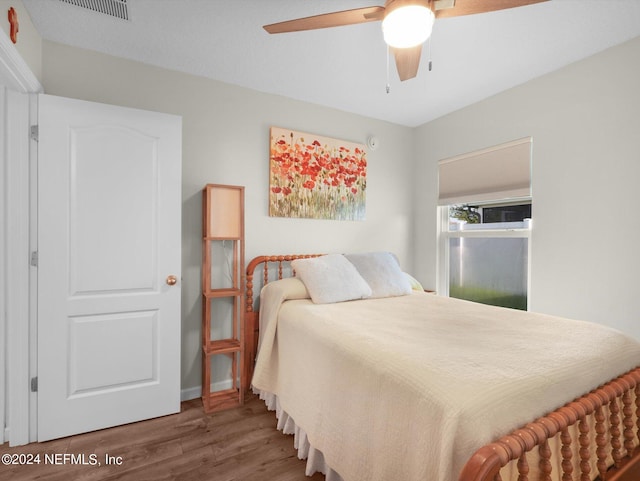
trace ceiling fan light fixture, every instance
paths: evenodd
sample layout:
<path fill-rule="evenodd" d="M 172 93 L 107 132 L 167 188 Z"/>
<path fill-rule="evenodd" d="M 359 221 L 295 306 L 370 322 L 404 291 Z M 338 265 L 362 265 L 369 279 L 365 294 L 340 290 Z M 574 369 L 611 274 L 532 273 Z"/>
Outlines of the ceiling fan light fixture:
<path fill-rule="evenodd" d="M 419 5 L 409 5 L 397 8 L 387 14 L 382 22 L 382 27 L 384 39 L 389 46 L 397 48 L 409 48 L 414 47 L 423 43 L 428 39 L 431 34 L 435 18 L 434 13 L 428 7 Z"/>

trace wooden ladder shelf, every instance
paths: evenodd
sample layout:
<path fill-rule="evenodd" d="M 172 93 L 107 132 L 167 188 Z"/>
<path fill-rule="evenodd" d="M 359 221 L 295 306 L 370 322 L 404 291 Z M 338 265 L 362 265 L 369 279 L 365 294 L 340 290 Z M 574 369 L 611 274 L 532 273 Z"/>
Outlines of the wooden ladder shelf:
<path fill-rule="evenodd" d="M 203 306 L 202 329 L 202 398 L 205 412 L 211 412 L 243 404 L 247 380 L 244 367 L 244 277 L 243 273 L 244 259 L 244 187 L 214 184 L 207 184 L 203 190 L 203 257 L 202 270 Z"/>

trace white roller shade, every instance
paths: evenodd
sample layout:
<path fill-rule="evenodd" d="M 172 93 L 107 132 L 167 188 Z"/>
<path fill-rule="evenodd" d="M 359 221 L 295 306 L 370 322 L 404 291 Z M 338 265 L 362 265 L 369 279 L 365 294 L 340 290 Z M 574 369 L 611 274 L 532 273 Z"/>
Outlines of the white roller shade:
<path fill-rule="evenodd" d="M 446 159 L 439 161 L 439 205 L 479 203 L 517 198 L 524 198 L 531 197 L 531 152 L 532 138 L 528 137 L 496 146 Z"/>

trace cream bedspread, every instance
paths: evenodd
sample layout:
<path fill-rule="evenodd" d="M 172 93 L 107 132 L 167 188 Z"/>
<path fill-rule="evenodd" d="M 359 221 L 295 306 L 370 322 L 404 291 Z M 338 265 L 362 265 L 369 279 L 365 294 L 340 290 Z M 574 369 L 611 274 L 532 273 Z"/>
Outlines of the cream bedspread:
<path fill-rule="evenodd" d="M 261 336 L 253 383 L 256 388 L 276 394 L 283 408 L 307 434 L 312 445 L 323 452 L 326 460 L 346 481 L 402 480 L 407 481 L 454 481 L 474 450 L 640 364 L 640 346 L 636 341 L 602 325 L 482 305 L 417 292 L 407 296 L 317 305 L 306 299 L 304 287 L 296 278 L 269 283 L 262 291 L 260 312 Z"/>

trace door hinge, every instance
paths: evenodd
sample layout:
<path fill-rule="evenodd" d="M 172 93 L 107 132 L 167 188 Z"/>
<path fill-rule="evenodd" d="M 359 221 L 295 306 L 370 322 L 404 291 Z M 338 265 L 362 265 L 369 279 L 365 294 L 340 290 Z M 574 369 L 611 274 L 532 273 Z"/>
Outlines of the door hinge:
<path fill-rule="evenodd" d="M 38 392 L 38 377 L 36 376 L 37 377 L 32 377 L 30 381 L 30 386 L 31 392 Z"/>
<path fill-rule="evenodd" d="M 38 251 L 33 251 L 31 254 L 30 261 L 30 265 L 34 267 L 37 267 L 38 265 Z"/>
<path fill-rule="evenodd" d="M 39 130 L 38 125 L 34 125 L 30 126 L 30 138 L 35 141 L 38 142 L 39 138 Z"/>

